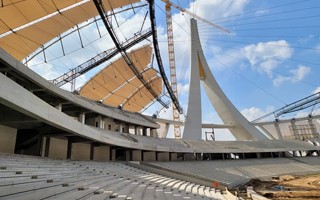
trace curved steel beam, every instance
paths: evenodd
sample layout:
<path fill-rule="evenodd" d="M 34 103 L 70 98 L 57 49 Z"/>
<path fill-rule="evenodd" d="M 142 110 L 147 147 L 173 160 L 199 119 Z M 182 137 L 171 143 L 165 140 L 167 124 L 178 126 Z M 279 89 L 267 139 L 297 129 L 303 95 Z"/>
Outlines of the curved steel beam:
<path fill-rule="evenodd" d="M 113 29 L 111 28 L 111 24 L 107 17 L 109 17 L 105 11 L 101 0 L 93 0 L 94 3 L 105 26 L 110 36 L 116 47 L 121 54 L 124 60 L 130 68 L 135 75 L 141 82 L 149 91 L 152 95 L 159 103 L 165 107 L 168 107 L 161 99 L 146 80 L 143 77 L 139 72 L 139 71 L 129 57 L 126 52 L 121 45 L 119 40 L 116 35 Z"/>
<path fill-rule="evenodd" d="M 153 34 L 153 43 L 156 57 L 160 73 L 164 82 L 164 84 L 171 98 L 173 103 L 181 115 L 183 112 L 183 110 L 179 103 L 179 102 L 172 89 L 169 82 L 167 77 L 165 73 L 161 57 L 158 43 L 157 36 L 157 32 L 155 15 L 154 0 L 147 0 L 149 3 L 150 16 L 151 26 Z"/>

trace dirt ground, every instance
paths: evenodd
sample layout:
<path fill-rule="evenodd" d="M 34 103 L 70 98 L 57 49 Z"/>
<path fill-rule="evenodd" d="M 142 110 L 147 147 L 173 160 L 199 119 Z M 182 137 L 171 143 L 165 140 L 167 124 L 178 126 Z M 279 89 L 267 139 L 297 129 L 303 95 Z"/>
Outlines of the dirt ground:
<path fill-rule="evenodd" d="M 247 185 L 253 186 L 255 191 L 260 194 L 270 199 L 277 200 L 313 200 L 320 199 L 320 174 L 316 174 L 318 175 L 296 176 L 286 175 L 278 177 L 274 177 L 269 181 L 253 180 Z"/>

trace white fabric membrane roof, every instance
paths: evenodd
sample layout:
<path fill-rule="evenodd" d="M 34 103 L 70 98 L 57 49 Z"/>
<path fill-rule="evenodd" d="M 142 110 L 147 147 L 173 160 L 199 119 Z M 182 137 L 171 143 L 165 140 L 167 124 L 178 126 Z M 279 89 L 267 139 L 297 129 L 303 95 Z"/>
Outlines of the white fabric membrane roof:
<path fill-rule="evenodd" d="M 11 55 L 18 60 L 22 60 L 44 44 L 49 41 L 80 23 L 99 15 L 92 0 L 2 0 L 0 7 L 0 46 Z M 117 8 L 140 1 L 138 0 L 102 0 L 105 10 L 109 10 Z"/>
<path fill-rule="evenodd" d="M 80 95 L 93 100 L 102 100 L 102 102 L 108 105 L 116 107 L 120 105 L 123 109 L 134 112 L 138 112 L 152 101 L 154 98 L 149 91 L 134 74 L 122 57 L 107 66 L 98 73 L 81 88 Z M 147 67 L 150 61 L 152 50 L 152 48 L 148 45 L 133 51 L 128 54 L 134 64 L 147 82 L 150 83 L 151 88 L 159 95 L 162 91 L 162 79 L 157 75 L 157 71 L 155 69 Z"/>
<path fill-rule="evenodd" d="M 48 42 L 56 37 L 81 23 L 98 15 L 97 10 L 92 0 L 2 0 L 0 7 L 0 47 L 18 60 L 22 60 Z M 141 82 L 134 74 L 124 61 L 123 59 L 119 59 L 105 68 L 82 87 L 80 94 L 85 97 L 95 100 L 103 100 L 103 103 L 114 106 L 122 105 L 123 109 L 131 111 L 138 112 L 152 101 L 154 98 Z M 151 68 L 147 68 L 151 55 L 152 50 L 150 46 L 145 46 L 129 54 L 137 68 L 144 78 L 158 95 L 162 92 L 162 79 L 157 75 L 157 71 Z M 117 8 L 140 1 L 141 0 L 102 0 L 103 4 L 106 11 Z"/>

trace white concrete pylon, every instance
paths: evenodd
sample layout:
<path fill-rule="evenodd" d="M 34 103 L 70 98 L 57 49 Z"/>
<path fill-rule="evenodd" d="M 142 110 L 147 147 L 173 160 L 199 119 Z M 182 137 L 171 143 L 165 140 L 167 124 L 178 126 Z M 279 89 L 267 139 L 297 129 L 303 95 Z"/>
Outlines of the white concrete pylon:
<path fill-rule="evenodd" d="M 226 96 L 223 92 L 212 74 L 210 69 L 204 56 L 200 41 L 197 27 L 197 23 L 195 19 L 191 19 L 191 63 L 189 93 L 189 98 L 187 114 L 183 136 L 184 139 L 191 139 L 200 140 L 202 135 L 201 124 L 202 124 L 201 111 L 200 81 L 201 80 L 205 91 L 214 108 L 224 124 L 233 126 L 229 130 L 237 140 L 251 140 L 268 139 L 265 135 L 252 125 L 235 107 Z"/>

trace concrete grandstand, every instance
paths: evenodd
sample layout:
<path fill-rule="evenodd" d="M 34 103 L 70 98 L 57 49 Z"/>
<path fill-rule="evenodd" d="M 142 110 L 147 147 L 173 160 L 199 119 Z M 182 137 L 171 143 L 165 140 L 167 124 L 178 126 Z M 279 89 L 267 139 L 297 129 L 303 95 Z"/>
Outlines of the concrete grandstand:
<path fill-rule="evenodd" d="M 0 199 L 107 199 L 111 198 L 122 199 L 239 199 L 236 195 L 229 192 L 255 178 L 268 178 L 288 173 L 295 174 L 320 173 L 320 148 L 317 127 L 312 126 L 312 120 L 316 120 L 319 116 L 313 116 L 299 120 L 309 122 L 308 126 L 295 124 L 299 119 L 285 121 L 250 123 L 238 112 L 228 99 L 215 90 L 220 101 L 229 105 L 216 104 L 224 111 L 226 124 L 217 125 L 203 124 L 197 114 L 188 120 L 186 125 L 191 127 L 190 119 L 198 118 L 194 128 L 187 130 L 190 137 L 179 139 L 172 139 L 158 136 L 168 134 L 159 132 L 160 124 L 174 124 L 178 122 L 146 116 L 138 112 L 153 101 L 163 102 L 159 96 L 162 92 L 162 78 L 154 68 L 147 68 L 148 60 L 151 55 L 151 46 L 145 46 L 129 53 L 120 48 L 121 58 L 114 63 L 117 69 L 118 76 L 126 70 L 131 70 L 123 80 L 114 76 L 104 85 L 94 86 L 113 71 L 110 64 L 84 85 L 80 91 L 68 92 L 42 77 L 20 61 L 51 39 L 53 34 L 58 35 L 69 29 L 72 24 L 66 22 L 58 25 L 54 33 L 41 36 L 42 32 L 32 35 L 33 31 L 50 25 L 50 17 L 58 18 L 52 21 L 73 16 L 72 21 L 79 23 L 99 14 L 98 1 L 81 1 L 72 7 L 72 0 L 55 6 L 63 15 L 56 14 L 47 18 L 40 13 L 42 1 L 27 0 L 33 3 L 27 6 L 35 6 L 35 18 L 40 20 L 24 28 L 16 29 L 24 23 L 17 18 L 14 23 L 7 19 L 8 30 L 1 30 L 0 45 L 0 186 Z M 239 141 L 221 141 L 203 140 L 197 138 L 201 132 L 201 127 L 229 128 L 238 137 Z M 111 10 L 137 1 L 103 1 L 106 10 Z M 39 38 L 38 42 L 20 51 L 10 37 L 17 42 Z M 20 13 L 18 7 L 9 5 L 0 8 L 0 12 L 5 11 L 7 17 L 13 13 Z M 293 137 L 281 133 L 277 127 L 290 122 Z M 139 51 L 144 57 L 141 63 L 133 53 Z M 135 104 L 134 96 L 142 90 L 145 96 L 140 95 L 136 97 L 141 104 Z M 125 94 L 123 98 L 116 97 L 117 93 Z M 199 37 L 197 51 L 201 50 Z M 31 15 L 31 11 L 27 9 L 25 15 Z M 85 14 L 74 16 L 78 11 Z M 127 61 L 132 59 L 136 62 Z"/>

